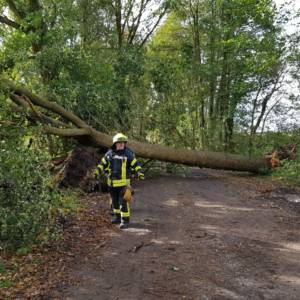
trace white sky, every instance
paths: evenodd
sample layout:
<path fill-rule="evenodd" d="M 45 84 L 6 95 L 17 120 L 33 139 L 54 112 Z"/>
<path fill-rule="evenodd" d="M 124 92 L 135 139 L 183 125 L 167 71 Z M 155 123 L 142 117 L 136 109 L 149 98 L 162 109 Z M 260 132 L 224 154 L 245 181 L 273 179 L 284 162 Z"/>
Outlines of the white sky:
<path fill-rule="evenodd" d="M 286 3 L 291 3 L 287 6 L 290 8 L 292 8 L 296 11 L 299 11 L 300 9 L 300 0 L 289 0 L 291 1 L 283 0 L 273 0 L 276 4 L 278 8 L 282 5 Z M 297 25 L 295 23 L 296 20 L 292 20 L 294 21 L 289 22 L 285 29 L 289 33 L 294 33 L 297 29 L 299 32 L 299 25 L 297 28 Z M 300 16 L 297 23 L 299 24 L 300 22 Z"/>
<path fill-rule="evenodd" d="M 280 5 L 285 3 L 289 1 L 285 0 L 273 0 L 276 4 Z M 294 4 L 293 4 L 296 9 L 299 9 L 300 7 L 300 1 L 298 0 L 294 0 Z"/>

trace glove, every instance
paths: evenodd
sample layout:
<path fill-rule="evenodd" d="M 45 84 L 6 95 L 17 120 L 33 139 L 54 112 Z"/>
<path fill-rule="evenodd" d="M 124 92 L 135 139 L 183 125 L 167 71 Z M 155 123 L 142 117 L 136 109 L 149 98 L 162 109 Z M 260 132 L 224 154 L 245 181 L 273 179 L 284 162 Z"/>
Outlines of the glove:
<path fill-rule="evenodd" d="M 143 173 L 140 172 L 136 175 L 138 175 L 138 179 L 140 180 L 144 180 L 144 178 L 145 178 Z"/>
<path fill-rule="evenodd" d="M 123 197 L 125 201 L 130 202 L 132 201 L 133 197 L 132 198 L 133 193 L 133 189 L 129 186 L 127 186 L 126 188 L 125 186 Z"/>

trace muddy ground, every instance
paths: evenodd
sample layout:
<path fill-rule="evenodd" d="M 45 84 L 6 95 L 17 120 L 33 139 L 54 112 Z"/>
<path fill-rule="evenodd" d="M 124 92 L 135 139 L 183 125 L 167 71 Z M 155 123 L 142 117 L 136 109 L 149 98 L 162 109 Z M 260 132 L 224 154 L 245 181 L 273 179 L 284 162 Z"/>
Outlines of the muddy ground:
<path fill-rule="evenodd" d="M 69 245 L 68 254 L 72 257 L 64 271 L 69 280 L 62 280 L 37 299 L 99 300 L 182 299 L 204 300 L 231 299 L 300 299 L 300 203 L 292 203 L 286 200 L 287 196 L 297 201 L 299 195 L 287 195 L 288 191 L 277 188 L 254 177 L 242 177 L 223 172 L 194 169 L 185 177 L 179 176 L 164 176 L 135 183 L 136 192 L 132 209 L 131 228 L 122 231 L 106 222 L 102 222 L 103 229 L 93 226 L 83 232 L 77 225 L 76 253 L 72 254 L 73 248 Z M 108 217 L 108 197 L 95 194 L 88 198 L 87 203 L 92 203 L 101 212 L 105 211 Z"/>

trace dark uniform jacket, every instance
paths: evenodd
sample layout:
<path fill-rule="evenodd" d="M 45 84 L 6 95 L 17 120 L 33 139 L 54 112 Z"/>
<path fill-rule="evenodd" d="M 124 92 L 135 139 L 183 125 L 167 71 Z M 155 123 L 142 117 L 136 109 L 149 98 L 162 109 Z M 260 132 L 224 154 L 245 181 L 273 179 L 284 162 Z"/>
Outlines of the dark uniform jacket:
<path fill-rule="evenodd" d="M 136 158 L 134 154 L 129 148 L 126 147 L 122 150 L 115 150 L 111 149 L 105 154 L 97 168 L 100 170 L 105 172 L 108 176 L 108 185 L 114 187 L 118 187 L 123 186 L 130 185 L 131 172 L 134 171 L 137 173 L 142 173 L 141 170 L 142 169 Z"/>

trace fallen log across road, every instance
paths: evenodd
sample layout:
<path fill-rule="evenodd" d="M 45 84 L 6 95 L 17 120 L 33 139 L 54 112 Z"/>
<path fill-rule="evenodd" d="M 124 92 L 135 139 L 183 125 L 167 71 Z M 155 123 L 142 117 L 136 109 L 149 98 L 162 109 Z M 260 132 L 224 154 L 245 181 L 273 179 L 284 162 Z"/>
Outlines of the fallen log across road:
<path fill-rule="evenodd" d="M 52 134 L 67 137 L 79 138 L 83 137 L 88 140 L 93 144 L 103 148 L 109 148 L 112 143 L 112 137 L 109 135 L 96 130 L 91 127 L 83 120 L 70 111 L 67 110 L 60 105 L 54 102 L 34 94 L 26 88 L 16 85 L 11 81 L 0 77 L 0 91 L 4 91 L 17 107 L 21 113 L 26 113 L 27 117 L 42 124 L 45 132 Z M 244 171 L 259 173 L 271 167 L 270 160 L 264 157 L 256 158 L 220 152 L 202 151 L 182 149 L 177 149 L 161 145 L 147 143 L 129 140 L 128 146 L 140 157 L 193 166 L 227 170 Z M 49 112 L 56 114 L 62 121 L 49 117 L 46 113 L 42 113 L 38 108 L 42 108 Z"/>

